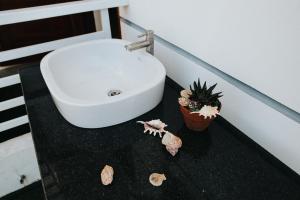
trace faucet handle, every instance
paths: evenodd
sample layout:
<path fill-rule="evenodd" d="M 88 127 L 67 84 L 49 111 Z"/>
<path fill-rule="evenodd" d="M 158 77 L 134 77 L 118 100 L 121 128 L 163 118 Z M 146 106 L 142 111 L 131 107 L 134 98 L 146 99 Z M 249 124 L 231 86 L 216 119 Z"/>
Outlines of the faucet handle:
<path fill-rule="evenodd" d="M 146 36 L 148 39 L 151 35 L 153 38 L 154 32 L 155 31 L 150 30 L 146 30 L 146 32 L 142 34 L 137 36 L 139 38 Z"/>

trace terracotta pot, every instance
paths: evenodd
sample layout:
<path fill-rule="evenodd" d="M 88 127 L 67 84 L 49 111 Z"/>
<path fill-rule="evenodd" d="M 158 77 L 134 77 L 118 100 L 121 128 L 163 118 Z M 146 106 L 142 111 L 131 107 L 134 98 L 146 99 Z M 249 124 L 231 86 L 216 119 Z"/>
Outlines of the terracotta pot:
<path fill-rule="evenodd" d="M 190 111 L 186 108 L 182 106 L 180 106 L 180 109 L 183 115 L 184 121 L 185 123 L 188 128 L 194 131 L 201 131 L 205 130 L 214 119 L 215 117 L 203 119 L 205 118 L 203 116 L 199 116 L 199 114 L 195 113 L 190 113 Z"/>

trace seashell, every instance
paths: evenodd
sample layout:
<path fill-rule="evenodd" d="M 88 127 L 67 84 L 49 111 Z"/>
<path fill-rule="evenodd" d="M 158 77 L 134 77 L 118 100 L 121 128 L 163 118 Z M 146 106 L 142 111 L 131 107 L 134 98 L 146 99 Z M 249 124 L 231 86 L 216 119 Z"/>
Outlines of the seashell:
<path fill-rule="evenodd" d="M 180 97 L 179 99 L 178 97 L 178 101 L 181 106 L 185 106 L 184 107 L 189 105 L 190 101 L 190 100 L 184 97 Z"/>
<path fill-rule="evenodd" d="M 166 147 L 166 150 L 173 156 L 175 156 L 178 151 L 178 150 L 182 145 L 182 140 L 180 138 L 169 132 L 166 132 L 166 133 L 162 139 L 162 145 L 163 143 Z"/>
<path fill-rule="evenodd" d="M 106 166 L 102 169 L 101 174 L 101 180 L 103 185 L 108 185 L 112 183 L 113 179 L 113 177 L 114 171 L 112 167 L 108 165 L 104 165 Z"/>
<path fill-rule="evenodd" d="M 190 112 L 193 113 L 199 113 L 199 116 L 203 116 L 205 120 L 208 116 L 211 120 L 212 117 L 215 117 L 220 114 L 219 113 L 218 107 L 215 107 L 204 105 L 200 110 L 195 112 Z"/>
<path fill-rule="evenodd" d="M 187 89 L 183 90 L 180 92 L 181 97 L 188 99 L 189 99 L 189 98 L 192 94 L 191 90 Z"/>
<path fill-rule="evenodd" d="M 152 132 L 155 137 L 157 133 L 158 133 L 160 137 L 162 137 L 162 133 L 167 132 L 164 129 L 167 125 L 160 120 L 161 119 L 155 119 L 157 120 L 153 120 L 145 122 L 141 121 L 137 121 L 137 123 L 140 123 L 144 125 L 144 130 L 145 128 L 144 133 L 145 133 L 149 131 L 149 134 L 152 134 Z"/>
<path fill-rule="evenodd" d="M 162 139 L 162 144 L 167 145 L 165 146 L 170 146 L 174 147 L 179 148 L 182 146 L 182 142 L 180 138 L 171 133 L 167 131 L 163 138 Z"/>
<path fill-rule="evenodd" d="M 175 156 L 177 154 L 178 150 L 178 148 L 173 148 L 170 146 L 166 146 L 166 150 L 173 156 Z"/>
<path fill-rule="evenodd" d="M 149 182 L 154 186 L 161 186 L 163 182 L 164 181 L 166 180 L 166 176 L 163 174 L 156 173 L 152 173 L 149 177 Z"/>

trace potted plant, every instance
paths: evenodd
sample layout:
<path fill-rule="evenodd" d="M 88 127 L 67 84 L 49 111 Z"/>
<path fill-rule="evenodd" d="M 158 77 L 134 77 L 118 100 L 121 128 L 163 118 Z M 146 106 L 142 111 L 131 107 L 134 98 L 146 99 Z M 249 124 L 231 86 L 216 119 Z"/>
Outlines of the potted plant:
<path fill-rule="evenodd" d="M 182 90 L 180 93 L 181 96 L 178 101 L 180 105 L 180 109 L 183 115 L 184 121 L 187 127 L 192 130 L 197 131 L 201 131 L 207 128 L 209 125 L 216 117 L 219 113 L 221 108 L 221 103 L 219 100 L 220 97 L 222 97 L 221 92 L 213 93 L 213 91 L 217 84 L 212 85 L 211 87 L 207 87 L 206 80 L 202 87 L 200 83 L 200 79 L 198 79 L 198 82 L 194 81 L 193 88 L 190 84 L 190 89 Z"/>

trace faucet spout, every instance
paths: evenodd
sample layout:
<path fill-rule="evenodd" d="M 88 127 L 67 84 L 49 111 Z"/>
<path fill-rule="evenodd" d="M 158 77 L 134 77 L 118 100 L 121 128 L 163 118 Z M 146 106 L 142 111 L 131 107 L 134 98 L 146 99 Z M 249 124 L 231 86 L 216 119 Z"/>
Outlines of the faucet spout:
<path fill-rule="evenodd" d="M 140 42 L 135 42 L 128 45 L 125 45 L 126 50 L 131 51 L 137 50 L 142 48 L 149 47 L 147 46 L 151 45 L 149 41 L 138 41 Z"/>
<path fill-rule="evenodd" d="M 151 54 L 154 55 L 154 32 L 150 30 L 149 30 L 145 33 L 139 36 L 140 37 L 146 37 L 145 40 L 136 42 L 126 45 L 125 46 L 126 50 L 131 51 L 132 51 L 147 47 L 146 48 L 146 51 Z"/>

